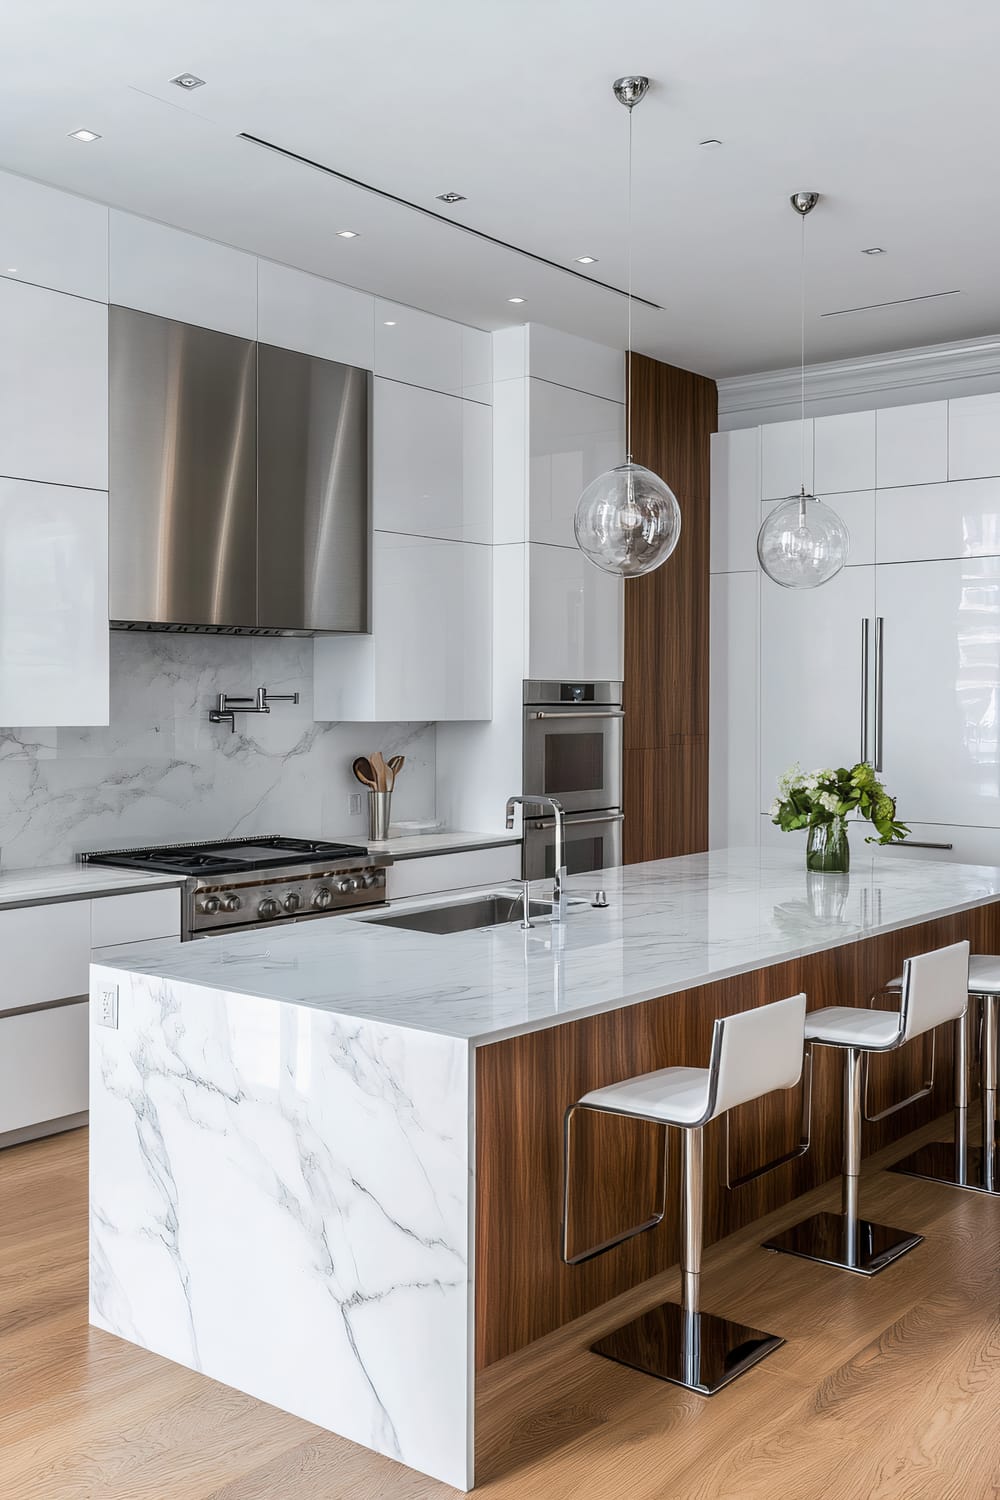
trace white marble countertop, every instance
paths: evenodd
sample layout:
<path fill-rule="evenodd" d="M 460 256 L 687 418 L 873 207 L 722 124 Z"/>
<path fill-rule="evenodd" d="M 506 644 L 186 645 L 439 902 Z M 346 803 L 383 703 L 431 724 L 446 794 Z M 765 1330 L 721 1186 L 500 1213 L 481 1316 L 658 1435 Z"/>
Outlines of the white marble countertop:
<path fill-rule="evenodd" d="M 569 894 L 588 897 L 599 884 L 608 895 L 608 908 L 575 907 L 560 930 L 540 918 L 529 933 L 514 924 L 440 937 L 347 916 L 203 941 L 149 945 L 140 962 L 122 954 L 121 969 L 309 1007 L 482 1044 L 588 1015 L 600 1013 L 1000 899 L 1000 868 L 906 859 L 901 853 L 856 852 L 850 876 L 806 876 L 801 848 L 727 849 L 571 878 Z M 450 896 L 395 904 L 410 909 L 455 901 Z M 532 888 L 543 895 L 548 887 L 540 881 Z"/>
<path fill-rule="evenodd" d="M 97 865 L 68 863 L 53 866 L 0 870 L 0 909 L 63 900 L 83 899 L 143 890 L 154 887 L 179 887 L 185 882 L 176 875 L 140 872 Z"/>
<path fill-rule="evenodd" d="M 424 834 L 399 834 L 382 841 L 362 840 L 356 835 L 333 836 L 347 843 L 364 842 L 372 853 L 389 855 L 398 860 L 417 857 L 497 847 L 522 841 L 519 833 L 487 833 L 441 829 Z"/>

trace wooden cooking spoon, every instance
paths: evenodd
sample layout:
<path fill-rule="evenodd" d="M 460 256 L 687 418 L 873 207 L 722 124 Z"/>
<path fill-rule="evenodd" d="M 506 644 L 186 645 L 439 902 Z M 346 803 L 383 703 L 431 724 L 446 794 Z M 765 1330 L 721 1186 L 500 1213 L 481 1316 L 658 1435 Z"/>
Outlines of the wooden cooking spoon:
<path fill-rule="evenodd" d="M 397 755 L 390 758 L 387 764 L 388 768 L 391 773 L 391 780 L 389 786 L 389 790 L 393 789 L 398 774 L 405 762 L 405 756 L 401 755 Z"/>
<path fill-rule="evenodd" d="M 363 756 L 355 759 L 352 766 L 353 772 L 357 780 L 373 791 L 378 789 L 373 767 L 369 759 Z"/>
<path fill-rule="evenodd" d="M 388 791 L 388 768 L 382 753 L 378 751 L 373 753 L 369 758 L 372 771 L 374 775 L 378 791 Z"/>

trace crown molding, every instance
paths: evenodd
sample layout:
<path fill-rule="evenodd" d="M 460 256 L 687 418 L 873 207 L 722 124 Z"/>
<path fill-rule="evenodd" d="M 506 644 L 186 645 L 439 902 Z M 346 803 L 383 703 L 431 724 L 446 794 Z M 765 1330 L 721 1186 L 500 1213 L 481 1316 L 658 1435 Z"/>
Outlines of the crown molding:
<path fill-rule="evenodd" d="M 995 382 L 995 388 L 1000 389 L 1000 335 L 900 350 L 875 355 L 805 366 L 805 389 L 807 405 L 857 402 L 859 398 L 930 385 L 939 386 L 954 382 Z M 720 416 L 778 407 L 797 407 L 800 400 L 800 370 L 796 367 L 718 380 Z"/>

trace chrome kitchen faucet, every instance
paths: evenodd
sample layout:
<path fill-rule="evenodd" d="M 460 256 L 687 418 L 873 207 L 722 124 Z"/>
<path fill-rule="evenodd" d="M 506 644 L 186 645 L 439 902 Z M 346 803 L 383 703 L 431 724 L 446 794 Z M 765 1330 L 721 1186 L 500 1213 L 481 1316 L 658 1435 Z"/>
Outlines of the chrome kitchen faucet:
<path fill-rule="evenodd" d="M 552 922 L 565 920 L 567 912 L 567 894 L 566 889 L 567 873 L 565 862 L 562 803 L 554 797 L 542 795 L 511 796 L 506 803 L 506 828 L 512 830 L 514 822 L 514 809 L 516 805 L 550 806 L 554 815 L 554 874 L 552 904 Z"/>

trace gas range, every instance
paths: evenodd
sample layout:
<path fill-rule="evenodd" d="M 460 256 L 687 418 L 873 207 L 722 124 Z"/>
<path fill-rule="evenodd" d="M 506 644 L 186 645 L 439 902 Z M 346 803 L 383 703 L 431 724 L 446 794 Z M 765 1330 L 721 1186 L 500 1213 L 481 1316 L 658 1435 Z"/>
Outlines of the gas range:
<path fill-rule="evenodd" d="M 144 848 L 87 852 L 80 857 L 83 862 L 183 876 L 182 940 L 271 924 L 305 920 L 356 908 L 386 904 L 386 856 L 372 856 L 365 847 L 276 836 L 266 836 Z"/>

